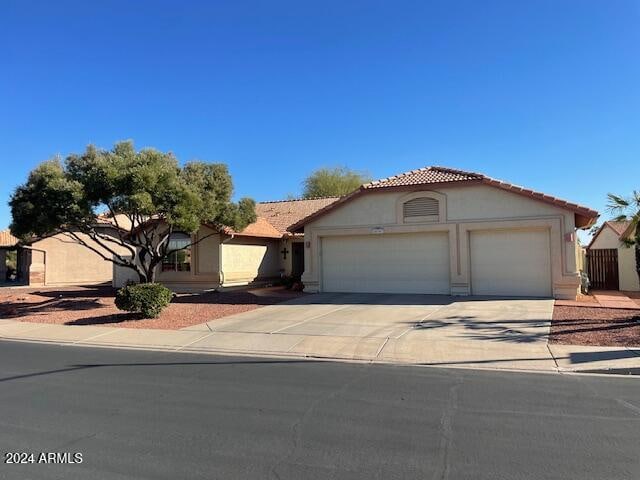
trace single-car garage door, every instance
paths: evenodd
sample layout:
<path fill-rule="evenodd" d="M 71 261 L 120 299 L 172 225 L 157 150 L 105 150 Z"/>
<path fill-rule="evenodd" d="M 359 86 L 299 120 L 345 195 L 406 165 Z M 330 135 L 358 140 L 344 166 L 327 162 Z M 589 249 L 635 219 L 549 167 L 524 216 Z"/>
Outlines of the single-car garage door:
<path fill-rule="evenodd" d="M 551 278 L 549 234 L 546 230 L 504 230 L 500 231 L 483 231 L 471 232 L 470 239 L 470 245 L 472 293 L 476 295 L 530 296 L 538 296 L 542 297 L 551 296 Z"/>
<path fill-rule="evenodd" d="M 326 292 L 414 293 L 435 294 L 450 294 L 448 233 L 413 233 L 411 234 L 394 234 L 326 237 L 322 239 L 322 290 Z"/>

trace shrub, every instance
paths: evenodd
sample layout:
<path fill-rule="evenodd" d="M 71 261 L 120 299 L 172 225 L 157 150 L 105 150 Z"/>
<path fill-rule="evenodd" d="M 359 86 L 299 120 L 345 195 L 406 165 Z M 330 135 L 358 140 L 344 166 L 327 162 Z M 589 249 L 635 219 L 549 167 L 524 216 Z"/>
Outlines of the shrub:
<path fill-rule="evenodd" d="M 172 301 L 173 293 L 163 285 L 156 283 L 140 284 L 128 285 L 118 290 L 115 299 L 115 303 L 118 309 L 141 314 L 143 318 L 156 318 L 167 305 Z"/>

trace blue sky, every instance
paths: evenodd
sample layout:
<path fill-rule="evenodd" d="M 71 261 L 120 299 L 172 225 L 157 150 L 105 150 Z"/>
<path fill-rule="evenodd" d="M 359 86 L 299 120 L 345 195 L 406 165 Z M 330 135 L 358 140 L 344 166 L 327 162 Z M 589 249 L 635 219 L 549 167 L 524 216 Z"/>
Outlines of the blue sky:
<path fill-rule="evenodd" d="M 640 186 L 640 1 L 510 1 L 271 1 L 215 2 L 115 1 L 93 2 L 3 0 L 0 9 L 0 229 L 11 222 L 6 200 L 36 164 L 54 155 L 82 151 L 89 142 L 108 148 L 120 139 L 133 139 L 138 147 L 150 146 L 174 152 L 182 161 L 197 159 L 227 163 L 233 175 L 237 196 L 251 196 L 259 201 L 285 198 L 289 194 L 300 194 L 302 179 L 317 167 L 339 165 L 367 171 L 377 178 L 432 164 L 477 171 L 603 210 L 607 191 L 625 194 Z"/>

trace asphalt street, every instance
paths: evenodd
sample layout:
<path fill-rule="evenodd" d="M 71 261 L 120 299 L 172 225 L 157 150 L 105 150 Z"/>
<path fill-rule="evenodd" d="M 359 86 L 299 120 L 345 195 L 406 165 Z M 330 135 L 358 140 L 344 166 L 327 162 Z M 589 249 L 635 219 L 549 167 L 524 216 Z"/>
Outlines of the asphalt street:
<path fill-rule="evenodd" d="M 338 479 L 608 479 L 640 479 L 640 378 L 631 377 L 543 374 L 234 357 L 0 342 L 0 449 L 4 463 L 7 453 L 33 453 L 36 463 L 40 453 L 82 454 L 82 463 L 0 464 L 1 479 Z"/>

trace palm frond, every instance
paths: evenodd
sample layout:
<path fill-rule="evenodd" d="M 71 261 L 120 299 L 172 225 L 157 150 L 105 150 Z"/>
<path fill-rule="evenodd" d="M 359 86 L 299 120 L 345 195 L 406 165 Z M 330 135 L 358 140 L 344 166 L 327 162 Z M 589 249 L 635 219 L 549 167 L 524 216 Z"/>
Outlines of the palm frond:
<path fill-rule="evenodd" d="M 607 210 L 611 213 L 621 213 L 625 211 L 630 206 L 630 202 L 626 199 L 620 196 L 610 193 L 607 194 L 608 199 L 607 206 Z"/>
<path fill-rule="evenodd" d="M 612 220 L 616 222 L 625 222 L 629 220 L 627 216 L 627 215 L 622 214 L 613 218 Z"/>
<path fill-rule="evenodd" d="M 634 238 L 628 237 L 630 238 L 622 239 L 621 242 L 627 247 L 631 247 L 635 245 L 636 244 L 636 240 Z"/>

